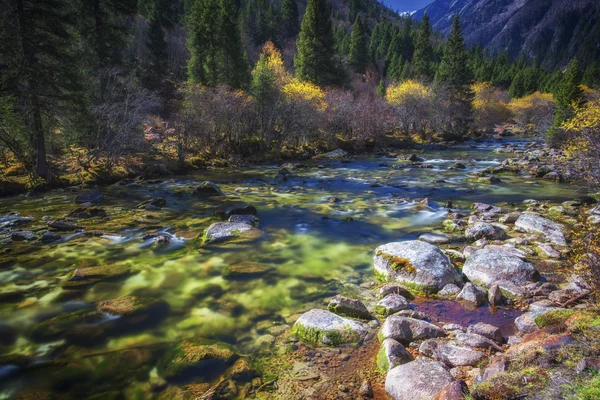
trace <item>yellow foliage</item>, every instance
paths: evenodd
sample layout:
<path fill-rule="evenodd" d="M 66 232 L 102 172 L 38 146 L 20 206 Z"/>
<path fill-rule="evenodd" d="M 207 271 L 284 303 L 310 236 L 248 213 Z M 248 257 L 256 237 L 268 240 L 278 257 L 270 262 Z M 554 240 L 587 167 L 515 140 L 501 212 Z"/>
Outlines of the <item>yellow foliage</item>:
<path fill-rule="evenodd" d="M 596 130 L 600 135 L 600 100 L 594 100 L 585 104 L 584 106 L 577 110 L 575 116 L 564 124 L 562 128 L 568 131 L 579 132 L 586 130 Z"/>
<path fill-rule="evenodd" d="M 536 92 L 532 94 L 521 98 L 514 98 L 510 101 L 509 106 L 515 114 L 522 113 L 534 109 L 540 105 L 545 104 L 556 104 L 552 94 L 546 93 Z"/>
<path fill-rule="evenodd" d="M 430 89 L 426 86 L 416 81 L 408 80 L 398 85 L 391 85 L 387 90 L 386 99 L 390 105 L 401 105 L 412 99 L 426 99 L 430 93 Z"/>
<path fill-rule="evenodd" d="M 512 114 L 506 101 L 507 97 L 506 92 L 496 88 L 487 82 L 479 82 L 472 85 L 472 89 L 474 93 L 473 105 L 476 128 L 483 131 L 493 129 L 497 126 L 507 122 L 510 118 Z"/>
<path fill-rule="evenodd" d="M 262 51 L 261 58 L 265 57 L 267 67 L 274 72 L 277 78 L 277 81 L 281 84 L 287 81 L 289 77 L 285 69 L 283 60 L 280 52 L 270 40 L 264 44 Z"/>
<path fill-rule="evenodd" d="M 324 91 L 319 87 L 309 82 L 302 82 L 292 77 L 282 88 L 282 92 L 288 101 L 308 101 L 312 103 L 314 107 L 321 111 L 326 109 L 327 105 L 324 99 L 325 95 Z"/>
<path fill-rule="evenodd" d="M 521 98 L 513 99 L 509 102 L 509 107 L 513 114 L 516 123 L 521 126 L 533 127 L 536 131 L 543 132 L 550 127 L 554 118 L 555 99 L 551 94 L 536 92 L 532 94 Z"/>

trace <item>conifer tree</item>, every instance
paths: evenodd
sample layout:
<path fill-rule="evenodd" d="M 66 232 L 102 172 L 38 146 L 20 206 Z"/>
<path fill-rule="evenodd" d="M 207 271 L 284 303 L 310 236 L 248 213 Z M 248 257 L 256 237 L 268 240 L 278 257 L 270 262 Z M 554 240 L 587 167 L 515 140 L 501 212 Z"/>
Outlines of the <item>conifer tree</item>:
<path fill-rule="evenodd" d="M 150 19 L 150 23 L 148 35 L 147 46 L 151 54 L 150 65 L 150 75 L 148 80 L 151 87 L 158 88 L 166 72 L 167 50 L 167 45 L 160 18 L 159 17 L 157 11 L 153 11 L 153 14 Z"/>
<path fill-rule="evenodd" d="M 577 58 L 574 58 L 565 72 L 561 82 L 555 94 L 556 102 L 556 107 L 554 123 L 554 127 L 559 127 L 565 122 L 572 118 L 576 107 L 580 106 L 584 101 L 583 92 L 581 85 L 583 75 L 578 62 Z"/>
<path fill-rule="evenodd" d="M 385 97 L 386 93 L 386 87 L 383 80 L 380 80 L 378 85 L 377 88 L 377 95 L 381 97 Z"/>
<path fill-rule="evenodd" d="M 190 81 L 196 83 L 201 83 L 207 85 L 214 85 L 218 83 L 220 71 L 218 63 L 222 43 L 221 38 L 219 18 L 220 14 L 219 0 L 193 0 L 193 3 L 188 20 L 188 46 L 191 56 L 188 62 L 188 76 Z"/>
<path fill-rule="evenodd" d="M 352 27 L 352 31 L 350 39 L 349 58 L 350 65 L 353 67 L 355 72 L 360 73 L 364 73 L 368 63 L 368 55 L 367 40 L 362 21 L 358 15 L 355 22 Z"/>
<path fill-rule="evenodd" d="M 307 6 L 305 14 L 303 18 L 300 31 L 297 42 L 297 54 L 294 61 L 295 70 L 297 76 L 300 80 L 307 81 L 320 85 L 335 84 L 339 84 L 343 79 L 342 72 L 335 57 L 335 52 L 331 21 L 330 12 L 325 0 L 309 0 Z"/>
<path fill-rule="evenodd" d="M 431 42 L 431 29 L 427 12 L 423 16 L 419 29 L 412 62 L 415 75 L 430 81 L 434 74 L 433 66 L 434 58 L 433 48 Z"/>
<path fill-rule="evenodd" d="M 465 47 L 464 40 L 461 30 L 460 19 L 456 13 L 453 23 L 451 34 L 446 44 L 441 62 L 436 75 L 436 81 L 445 85 L 450 89 L 450 102 L 456 109 L 454 121 L 447 125 L 447 131 L 455 135 L 463 135 L 467 133 L 472 119 L 472 103 L 474 96 L 471 87 L 473 79 L 468 60 L 468 54 Z"/>
<path fill-rule="evenodd" d="M 300 30 L 299 12 L 296 0 L 283 0 L 281 7 L 281 20 L 283 28 L 283 34 L 285 38 L 288 38 L 296 36 Z"/>
<path fill-rule="evenodd" d="M 220 0 L 220 5 L 219 16 L 221 37 L 220 38 L 219 77 L 219 82 L 227 84 L 233 88 L 238 89 L 246 86 L 249 81 L 249 66 L 247 56 L 241 38 L 237 21 L 237 15 L 236 11 L 235 0 Z"/>

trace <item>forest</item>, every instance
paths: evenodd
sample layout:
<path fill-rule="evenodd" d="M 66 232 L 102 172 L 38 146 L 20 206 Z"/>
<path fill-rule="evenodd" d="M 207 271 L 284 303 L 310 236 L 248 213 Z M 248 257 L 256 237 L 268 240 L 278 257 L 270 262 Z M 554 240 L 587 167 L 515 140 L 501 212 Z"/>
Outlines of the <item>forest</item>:
<path fill-rule="evenodd" d="M 569 70 L 545 70 L 525 54 L 511 60 L 506 52 L 492 55 L 478 46 L 466 48 L 458 17 L 447 40 L 432 30 L 426 15 L 418 22 L 397 15 L 378 2 L 362 0 L 342 2 L 309 1 L 306 6 L 295 1 L 248 0 L 242 4 L 226 0 L 135 0 L 57 1 L 5 1 L 0 23 L 2 27 L 0 82 L 1 119 L 0 132 L 0 153 L 7 193 L 19 188 L 17 176 L 26 176 L 26 187 L 49 184 L 113 181 L 132 175 L 175 172 L 217 163 L 303 158 L 340 147 L 355 153 L 379 150 L 389 143 L 452 141 L 492 131 L 509 122 L 526 128 L 536 124 L 541 133 L 550 125 L 561 126 L 553 117 L 555 105 L 571 114 L 573 98 L 584 95 L 570 92 L 562 86 L 585 84 L 588 99 L 599 84 L 600 64 L 573 66 L 576 81 L 569 80 Z M 163 171 L 140 171 L 140 164 L 164 166 Z"/>

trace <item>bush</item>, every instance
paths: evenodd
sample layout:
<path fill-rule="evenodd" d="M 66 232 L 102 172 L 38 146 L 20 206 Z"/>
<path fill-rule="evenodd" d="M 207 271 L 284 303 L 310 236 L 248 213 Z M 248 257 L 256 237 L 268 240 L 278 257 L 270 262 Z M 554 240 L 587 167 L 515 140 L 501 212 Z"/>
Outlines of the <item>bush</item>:
<path fill-rule="evenodd" d="M 471 86 L 475 96 L 473 101 L 474 117 L 474 130 L 482 132 L 491 132 L 498 126 L 508 122 L 512 115 L 511 111 L 507 104 L 508 100 L 508 94 L 507 92 L 494 87 L 489 83 L 476 83 Z"/>
<path fill-rule="evenodd" d="M 521 127 L 525 128 L 534 132 L 546 132 L 553 123 L 555 106 L 556 103 L 554 98 L 551 94 L 536 92 L 532 94 L 518 99 L 512 99 L 509 104 L 509 108 L 512 112 L 514 117 L 515 123 Z"/>

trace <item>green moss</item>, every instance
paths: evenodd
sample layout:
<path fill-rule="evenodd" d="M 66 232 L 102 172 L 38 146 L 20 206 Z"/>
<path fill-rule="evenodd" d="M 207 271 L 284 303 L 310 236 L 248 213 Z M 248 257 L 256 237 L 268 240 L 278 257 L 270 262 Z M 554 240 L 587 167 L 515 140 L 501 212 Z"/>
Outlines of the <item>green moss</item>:
<path fill-rule="evenodd" d="M 595 400 L 600 398 L 600 374 L 597 374 L 589 380 L 581 383 L 575 386 L 575 398 L 579 400 Z"/>
<path fill-rule="evenodd" d="M 389 281 L 389 277 L 387 274 L 380 272 L 375 269 L 374 270 L 374 274 L 376 278 L 377 279 L 382 282 L 387 282 Z"/>
<path fill-rule="evenodd" d="M 315 345 L 321 345 L 325 344 L 323 339 L 326 339 L 327 345 L 333 347 L 337 347 L 347 343 L 354 343 L 358 342 L 360 338 L 357 333 L 352 330 L 348 327 L 346 327 L 346 332 L 334 331 L 324 331 L 314 328 L 307 327 L 301 324 L 296 323 L 292 328 L 291 333 L 297 336 L 308 343 Z"/>
<path fill-rule="evenodd" d="M 570 317 L 575 314 L 575 310 L 553 310 L 535 318 L 535 322 L 538 327 L 542 328 L 563 323 Z"/>
<path fill-rule="evenodd" d="M 376 357 L 376 364 L 378 369 L 380 373 L 384 374 L 388 372 L 390 368 L 389 367 L 389 363 L 386 355 L 385 348 L 383 345 L 381 345 Z"/>

